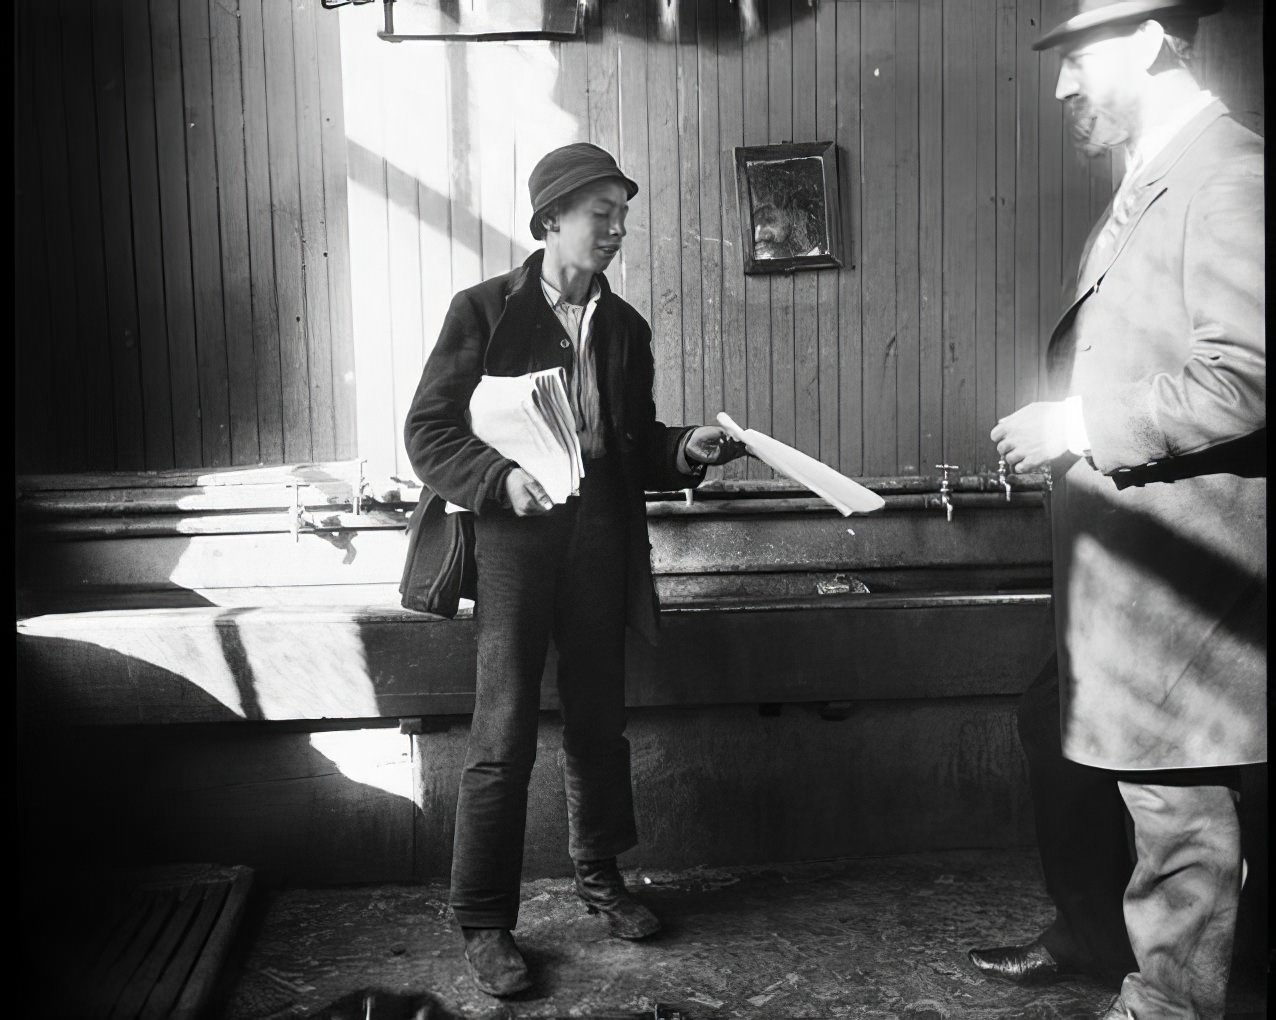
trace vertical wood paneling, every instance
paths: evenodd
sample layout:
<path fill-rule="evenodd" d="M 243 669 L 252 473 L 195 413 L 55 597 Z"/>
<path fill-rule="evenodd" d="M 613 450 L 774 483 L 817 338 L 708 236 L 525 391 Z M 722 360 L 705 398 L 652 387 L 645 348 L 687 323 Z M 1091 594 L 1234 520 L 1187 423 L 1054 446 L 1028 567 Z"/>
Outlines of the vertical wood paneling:
<path fill-rule="evenodd" d="M 263 462 L 281 462 L 284 457 L 283 394 L 281 372 L 279 321 L 274 255 L 266 67 L 267 61 L 262 4 L 263 0 L 240 0 L 239 20 L 244 139 L 245 198 L 247 209 L 251 335 L 254 369 L 259 455 Z"/>
<path fill-rule="evenodd" d="M 208 0 L 180 0 L 179 9 L 184 110 L 187 122 L 187 199 L 190 217 L 191 263 L 194 285 L 195 335 L 199 379 L 201 435 L 204 462 L 213 467 L 230 465 L 229 388 L 227 373 L 225 319 L 222 304 L 223 285 L 218 210 L 218 182 L 214 135 L 214 119 Z"/>
<path fill-rule="evenodd" d="M 696 147 L 699 161 L 696 194 L 699 231 L 695 242 L 700 262 L 702 306 L 700 310 L 698 337 L 702 353 L 700 389 L 695 405 L 688 396 L 688 416 L 704 422 L 712 422 L 717 413 L 725 409 L 721 310 L 724 251 L 723 209 L 726 197 L 722 191 L 722 157 L 720 146 L 718 52 L 718 22 L 715 4 L 695 4 L 696 32 L 698 43 L 693 55 L 695 60 L 696 86 L 692 101 L 697 105 L 697 128 Z M 721 477 L 723 468 L 712 468 L 712 477 Z"/>
<path fill-rule="evenodd" d="M 579 119 L 556 107 L 549 107 L 553 115 L 552 128 L 548 133 L 544 123 L 547 97 L 555 93 L 559 71 L 549 44 L 526 45 L 515 51 L 510 73 L 527 84 L 514 94 L 512 106 L 512 123 L 514 135 L 511 193 L 513 197 L 511 236 L 511 266 L 520 266 L 537 245 L 530 233 L 531 203 L 525 183 L 535 165 L 553 144 L 589 140 L 577 135 L 577 131 L 587 131 L 587 118 Z M 425 136 L 431 152 L 436 148 L 432 140 L 446 130 L 447 109 L 440 105 L 432 111 L 440 126 L 427 132 Z M 423 228 L 432 231 L 437 227 L 445 231 L 447 219 L 446 194 L 441 218 L 423 224 Z M 444 309 L 450 294 L 430 295 L 432 301 L 442 301 Z M 422 246 L 430 244 L 423 233 Z M 425 75 L 434 73 L 423 68 Z"/>
<path fill-rule="evenodd" d="M 99 130 L 97 167 L 102 207 L 102 229 L 107 315 L 106 329 L 112 367 L 111 384 L 115 414 L 115 462 L 122 469 L 141 470 L 146 464 L 137 316 L 132 274 L 133 246 L 130 224 L 130 188 L 125 113 L 122 7 L 120 0 L 94 0 L 92 7 L 93 40 L 92 57 L 95 112 Z"/>
<path fill-rule="evenodd" d="M 1260 134 L 1264 133 L 1264 5 L 1262 0 L 1229 0 L 1222 13 L 1202 20 L 1196 41 L 1197 72 L 1203 84 L 1222 100 L 1241 123 Z"/>
<path fill-rule="evenodd" d="M 995 170 L 996 236 L 995 386 L 996 394 L 993 421 L 981 421 L 976 424 L 976 439 L 982 442 L 991 430 L 993 422 L 1016 409 L 1014 363 L 1016 342 L 1015 327 L 1015 306 L 1016 266 L 1015 255 L 1017 124 L 1017 0 L 997 0 L 995 32 L 995 115 L 997 145 Z"/>
<path fill-rule="evenodd" d="M 1015 407 L 1037 399 L 1037 352 L 1040 341 L 1038 311 L 1040 301 L 1039 240 L 1041 200 L 1038 181 L 1038 146 L 1041 133 L 1038 97 L 1043 88 L 1053 93 L 1053 83 L 1043 82 L 1038 54 L 1029 47 L 1042 33 L 1040 0 L 1018 0 L 1018 137 L 1016 170 L 1015 289 L 1014 321 L 1015 327 Z"/>
<path fill-rule="evenodd" d="M 308 378 L 308 352 L 303 315 L 305 311 L 299 159 L 297 148 L 297 109 L 292 85 L 295 73 L 291 8 L 264 0 L 262 6 L 265 45 L 270 56 L 266 64 L 267 121 L 277 319 L 280 354 L 284 461 L 291 462 L 311 460 L 311 425 Z"/>
<path fill-rule="evenodd" d="M 359 340 L 354 349 L 354 370 L 358 388 L 357 419 L 359 456 L 367 458 L 369 470 L 385 476 L 411 470 L 402 460 L 402 423 L 394 418 L 394 366 L 389 346 L 392 339 L 392 307 L 390 285 L 387 169 L 384 158 L 387 129 L 383 116 L 358 117 L 358 111 L 382 111 L 384 61 L 376 59 L 379 53 L 376 35 L 353 32 L 348 22 L 342 30 L 342 77 L 345 87 L 345 106 L 351 126 L 348 155 L 353 332 Z M 441 284 L 466 271 L 450 245 L 438 254 Z M 445 96 L 452 105 L 459 101 L 451 89 L 453 69 L 450 50 L 445 49 L 440 57 L 450 86 Z M 451 181 L 457 173 L 454 132 L 449 131 L 446 147 Z M 452 237 L 470 223 L 463 207 L 455 213 Z M 434 336 L 421 338 L 432 345 Z M 477 242 L 471 258 L 477 259 Z"/>
<path fill-rule="evenodd" d="M 25 254 L 15 264 L 15 292 L 28 295 L 29 301 L 16 307 L 16 324 L 19 334 L 29 338 L 29 342 L 15 348 L 15 369 L 17 377 L 35 405 L 52 405 L 54 392 L 53 340 L 46 313 L 50 303 L 48 249 L 43 223 L 29 218 L 18 220 L 15 240 L 18 251 Z M 44 207 L 44 189 L 36 127 L 40 100 L 35 87 L 37 62 L 47 59 L 47 50 L 38 44 L 30 19 L 19 8 L 15 18 L 18 92 L 15 97 L 15 109 L 19 118 L 18 132 L 32 141 L 16 153 L 15 203 L 19 206 Z M 17 463 L 19 472 L 32 469 L 31 457 L 40 447 L 40 423 L 30 415 L 15 415 Z"/>
<path fill-rule="evenodd" d="M 794 273 L 793 282 L 793 336 L 794 442 L 800 449 L 818 451 L 820 438 L 819 373 L 820 325 L 818 295 L 819 277 L 828 273 Z M 792 118 L 794 139 L 825 140 L 818 132 L 819 95 L 817 90 L 818 60 L 816 45 L 816 15 L 795 19 L 793 30 Z"/>
<path fill-rule="evenodd" d="M 187 191 L 186 124 L 182 86 L 178 7 L 163 0 L 151 0 L 152 55 L 155 78 L 155 108 L 166 312 L 171 380 L 175 457 L 178 465 L 203 464 L 200 396 L 191 259 L 191 236 Z"/>
<path fill-rule="evenodd" d="M 115 463 L 115 403 L 110 387 L 97 384 L 113 377 L 109 333 L 103 336 L 102 325 L 108 321 L 101 200 L 97 175 L 91 170 L 98 162 L 98 143 L 94 93 L 91 20 L 73 4 L 64 4 L 61 20 L 62 64 L 65 87 L 65 125 L 69 168 L 68 193 L 72 226 L 70 258 L 77 316 L 73 342 L 78 348 L 85 415 L 82 442 L 88 464 Z"/>
<path fill-rule="evenodd" d="M 930 475 L 943 458 L 943 396 L 944 372 L 943 311 L 944 280 L 942 252 L 944 156 L 942 112 L 943 108 L 943 13 L 941 0 L 922 0 L 919 16 L 918 58 L 919 168 L 919 221 L 918 244 L 920 309 L 919 316 L 919 384 L 921 409 L 919 474 Z"/>
<path fill-rule="evenodd" d="M 873 0 L 862 5 L 861 82 L 862 181 L 862 283 L 864 472 L 877 477 L 896 473 L 897 369 L 896 274 L 899 255 L 896 249 L 896 52 L 894 3 Z"/>
<path fill-rule="evenodd" d="M 57 407 L 21 387 L 18 415 L 34 424 L 23 461 L 45 470 L 129 470 L 230 465 L 284 459 L 284 420 L 297 439 L 286 453 L 297 459 L 334 455 L 339 431 L 353 450 L 352 413 L 339 426 L 333 398 L 332 360 L 339 343 L 350 344 L 348 259 L 330 276 L 323 242 L 329 205 L 346 187 L 345 132 L 323 136 L 325 80 L 329 101 L 341 106 L 340 61 L 319 59 L 320 5 L 268 5 L 272 31 L 267 31 L 260 0 L 94 0 L 82 5 L 21 1 L 32 45 L 44 58 L 24 66 L 18 92 L 34 96 L 40 116 L 19 129 L 19 146 L 39 156 L 43 186 L 39 203 L 18 210 L 24 232 L 42 223 L 41 262 L 59 278 L 59 300 L 21 294 L 19 350 L 50 336 L 55 374 L 68 396 Z M 314 340 L 311 351 L 292 345 L 287 367 L 280 365 L 280 320 Z M 338 336 L 330 290 L 346 292 L 343 333 Z M 289 258 L 289 233 L 277 219 L 292 217 L 295 257 Z M 310 259 L 301 258 L 302 237 L 318 242 Z M 303 60 L 294 64 L 293 14 Z M 284 413 L 281 391 L 286 384 L 293 397 Z M 312 402 L 321 428 L 311 436 Z"/>
<path fill-rule="evenodd" d="M 946 0 L 944 6 L 944 97 L 943 120 L 944 156 L 943 220 L 944 326 L 943 454 L 947 463 L 969 466 L 974 452 L 974 426 L 976 415 L 976 266 L 973 254 L 977 231 L 975 182 L 977 170 L 977 121 L 975 61 L 974 0 Z"/>
<path fill-rule="evenodd" d="M 453 147 L 448 239 L 429 240 L 427 217 L 417 208 L 420 271 L 436 259 L 452 269 L 452 292 L 497 269 L 486 245 L 511 230 L 514 249 L 529 243 L 520 216 L 510 227 L 505 208 L 492 209 L 492 160 L 504 168 L 506 202 L 523 203 L 531 149 L 585 137 L 612 151 L 643 188 L 631 205 L 626 244 L 608 279 L 654 326 L 659 413 L 672 423 L 707 420 L 720 408 L 853 474 L 933 473 L 936 462 L 958 462 L 964 471 L 996 469 L 988 434 L 996 419 L 1041 394 L 1040 359 L 1080 244 L 1110 191 L 1109 159 L 1075 165 L 1053 92 L 1054 55 L 1038 56 L 1030 46 L 1062 13 L 1063 1 L 967 0 L 768 0 L 760 4 L 761 31 L 742 39 L 739 4 L 616 0 L 589 6 L 583 37 L 563 43 L 454 43 L 444 49 L 449 91 L 447 134 Z M 826 139 L 837 143 L 846 263 L 840 270 L 746 277 L 743 273 L 733 151 L 739 146 Z M 365 48 L 370 62 L 439 60 L 428 45 Z M 497 72 L 521 84 L 517 98 L 492 114 L 484 83 Z M 492 131 L 516 110 L 513 161 Z M 764 465 L 746 460 L 720 472 L 729 478 L 770 476 Z M 542 56 L 554 66 L 547 82 L 530 69 Z"/>
<path fill-rule="evenodd" d="M 161 469 L 175 467 L 173 411 L 166 319 L 160 195 L 156 154 L 155 93 L 153 84 L 150 16 L 146 3 L 128 2 L 123 5 L 123 57 L 130 202 L 132 215 L 133 263 L 137 309 L 137 338 L 139 353 L 147 469 Z"/>
<path fill-rule="evenodd" d="M 381 88 L 378 100 L 388 130 L 383 134 L 381 153 L 385 159 L 387 272 L 390 319 L 388 355 L 391 371 L 388 382 L 391 412 L 390 430 L 404 420 L 426 353 L 427 329 L 437 333 L 437 324 L 427 324 L 423 315 L 422 288 L 429 283 L 420 244 L 422 210 L 419 205 L 419 165 L 426 143 L 422 131 L 395 128 L 419 117 L 425 93 L 416 68 L 401 60 L 385 61 L 379 69 Z M 494 251 L 486 236 L 480 241 L 485 251 Z M 508 257 L 508 245 L 499 271 L 505 271 Z M 432 51 L 444 44 L 429 43 Z"/>
<path fill-rule="evenodd" d="M 635 163 L 625 150 L 631 146 L 622 142 L 620 99 L 626 93 L 618 81 L 622 62 L 616 9 L 606 4 L 601 12 L 589 14 L 587 22 L 588 53 L 587 66 L 588 108 L 587 140 L 614 155 L 622 169 L 635 179 L 644 203 L 648 186 L 646 161 Z M 627 296 L 634 288 L 625 288 L 624 281 L 629 258 L 637 257 L 644 266 L 649 255 L 649 243 L 644 229 L 641 241 L 631 236 L 622 243 L 622 254 L 607 267 L 606 276 L 613 289 Z M 640 280 L 644 306 L 649 298 L 649 281 L 645 277 Z M 629 231 L 637 224 L 632 204 L 627 222 Z M 646 152 L 644 131 L 642 152 Z"/>
<path fill-rule="evenodd" d="M 177 5 L 151 0 L 151 48 L 156 96 L 156 142 L 158 157 L 159 197 L 159 221 L 163 251 L 163 280 L 168 341 L 168 369 L 171 373 L 172 411 L 172 430 L 176 465 L 203 465 L 203 441 L 199 405 L 199 363 L 195 341 L 195 296 L 190 264 L 190 221 L 186 187 L 186 118 L 181 86 L 181 57 Z"/>
<path fill-rule="evenodd" d="M 919 473 L 920 428 L 920 378 L 919 141 L 919 6 L 915 3 L 895 3 L 895 76 L 896 214 L 895 221 L 896 359 L 896 436 L 895 471 L 906 475 Z"/>
<path fill-rule="evenodd" d="M 452 212 L 450 187 L 451 167 L 447 146 L 439 141 L 448 137 L 448 116 L 446 103 L 431 100 L 447 94 L 448 80 L 447 60 L 441 59 L 443 46 L 435 44 L 436 59 L 417 63 L 417 75 L 406 94 L 415 106 L 407 115 L 413 123 L 411 135 L 413 158 L 416 164 L 415 199 L 418 219 L 415 260 L 420 266 L 420 311 L 423 333 L 417 346 L 417 362 L 400 365 L 396 359 L 396 385 L 404 400 L 401 411 L 397 404 L 394 428 L 397 450 L 401 445 L 403 417 L 418 379 L 421 365 L 432 349 L 440 332 L 451 298 L 451 275 L 441 255 L 448 250 Z M 389 119 L 391 131 L 402 119 L 396 116 Z M 399 376 L 407 377 L 408 385 L 400 385 Z M 394 103 L 390 100 L 384 113 L 388 114 Z"/>
<path fill-rule="evenodd" d="M 89 464 L 84 443 L 87 413 L 85 368 L 79 336 L 75 281 L 65 273 L 73 258 L 73 228 L 68 197 L 70 186 L 66 133 L 65 81 L 57 19 L 38 17 L 30 6 L 22 10 L 34 54 L 30 64 L 34 138 L 32 145 L 20 147 L 38 152 L 38 174 L 43 202 L 38 208 L 27 201 L 18 206 L 18 229 L 32 231 L 42 236 L 46 292 L 19 290 L 18 322 L 29 321 L 31 332 L 17 338 L 17 357 L 44 344 L 52 360 L 53 384 L 59 395 L 56 414 L 23 413 L 23 394 L 32 397 L 39 392 L 38 379 L 33 390 L 18 386 L 19 419 L 28 421 L 31 447 L 19 450 L 19 463 L 29 470 L 77 470 Z M 38 211 L 39 216 L 24 217 L 21 213 Z M 47 332 L 39 327 L 40 322 L 47 322 Z"/>
<path fill-rule="evenodd" d="M 997 121 L 996 44 L 997 12 L 994 3 L 977 3 L 974 8 L 976 145 L 974 264 L 975 268 L 975 414 L 971 424 L 969 458 L 962 463 L 977 471 L 985 471 L 996 464 L 995 450 L 987 435 L 996 417 L 997 236 L 996 181 L 998 157 Z"/>
<path fill-rule="evenodd" d="M 385 168 L 385 192 L 388 210 L 387 237 L 390 314 L 390 355 L 393 416 L 392 425 L 404 419 L 426 354 L 425 341 L 430 324 L 425 321 L 422 296 L 429 280 L 421 250 L 420 162 L 425 149 L 424 131 L 389 130 L 384 140 Z M 380 98 L 388 124 L 403 124 L 417 116 L 425 90 L 418 76 L 400 60 L 384 69 Z M 500 247 L 484 236 L 484 250 L 497 258 Z M 500 257 L 500 272 L 504 272 L 509 258 L 508 246 Z"/>
<path fill-rule="evenodd" d="M 627 222 L 627 236 L 621 250 L 621 294 L 653 326 L 651 209 L 653 200 L 648 122 L 647 67 L 649 20 L 654 21 L 645 4 L 602 4 L 604 28 L 615 39 L 617 69 L 620 167 L 639 183 L 640 191 L 631 201 Z M 666 386 L 678 386 L 679 380 L 666 381 Z"/>
<path fill-rule="evenodd" d="M 769 434 L 773 429 L 771 401 L 771 292 L 769 278 L 753 275 L 745 279 L 744 291 L 746 374 L 746 426 Z M 768 7 L 759 11 L 763 21 L 763 32 L 751 39 L 744 40 L 742 47 L 744 116 L 743 127 L 743 145 L 748 146 L 764 145 L 772 141 L 768 124 L 768 66 L 767 55 L 770 12 Z M 749 477 L 770 477 L 771 471 L 752 459 L 746 463 Z"/>
<path fill-rule="evenodd" d="M 741 249 L 740 214 L 736 193 L 735 148 L 744 144 L 743 79 L 741 35 L 737 7 L 732 0 L 718 0 L 716 8 L 718 52 L 719 193 L 721 197 L 722 219 L 721 333 L 722 339 L 722 407 L 737 423 L 747 423 L 748 405 L 746 366 L 746 331 L 744 302 L 743 253 Z M 725 466 L 722 474 L 728 478 L 744 478 L 748 469 L 748 458 L 740 458 Z"/>
<path fill-rule="evenodd" d="M 772 274 L 770 278 L 770 333 L 771 435 L 792 445 L 795 441 L 794 350 L 794 282 L 791 274 Z M 767 28 L 768 94 L 768 116 L 767 143 L 793 141 L 793 89 L 794 63 L 791 0 L 774 0 L 769 5 L 769 22 Z"/>
<path fill-rule="evenodd" d="M 451 290 L 456 291 L 477 283 L 483 278 L 482 259 L 482 214 L 480 208 L 479 152 L 476 125 L 480 108 L 474 90 L 473 73 L 469 58 L 471 48 L 459 43 L 445 43 L 442 54 L 448 73 L 449 144 L 451 212 L 450 265 L 452 272 Z M 377 120 L 381 127 L 378 137 L 383 146 L 371 155 L 382 156 L 386 139 L 399 126 L 385 122 L 382 116 L 364 113 L 364 121 Z M 391 59 L 370 43 L 361 49 L 379 70 Z M 375 107 L 355 107 L 347 96 L 347 110 L 379 110 Z"/>
<path fill-rule="evenodd" d="M 293 86 L 297 113 L 296 151 L 303 156 L 298 161 L 301 261 L 303 277 L 303 321 L 307 358 L 311 434 L 310 459 L 329 460 L 335 458 L 331 313 L 327 272 L 328 244 L 324 191 L 322 123 L 315 20 L 324 13 L 317 0 L 294 0 L 291 5 L 295 66 Z"/>
<path fill-rule="evenodd" d="M 258 428 L 256 380 L 257 367 L 253 349 L 252 272 L 249 238 L 243 79 L 238 12 L 213 2 L 210 7 L 215 151 L 218 176 L 218 203 L 224 288 L 223 292 L 230 431 L 230 461 L 235 464 L 252 464 L 262 459 Z"/>
<path fill-rule="evenodd" d="M 555 78 L 553 101 L 557 107 L 570 117 L 574 126 L 573 141 L 590 141 L 590 100 L 592 92 L 588 67 L 590 57 L 596 53 L 596 47 L 591 45 L 582 46 L 572 41 L 556 41 L 550 44 L 550 54 L 559 71 Z M 585 35 L 587 40 L 597 40 L 599 31 L 599 14 L 591 8 L 586 12 Z M 612 99 L 616 95 L 613 88 Z"/>
<path fill-rule="evenodd" d="M 700 199 L 701 174 L 698 33 L 695 5 L 683 4 L 679 6 L 674 51 L 676 58 L 678 150 L 678 194 L 681 265 L 681 287 L 679 292 L 682 382 L 680 421 L 701 423 L 705 415 L 703 386 L 705 346 L 703 320 L 706 301 L 701 250 L 702 234 Z"/>
<path fill-rule="evenodd" d="M 684 247 L 681 226 L 679 173 L 680 161 L 677 42 L 673 39 L 661 39 L 659 20 L 653 16 L 648 22 L 647 76 L 649 160 L 644 182 L 649 194 L 651 323 L 656 371 L 655 394 L 657 414 L 663 421 L 684 422 L 681 296 Z M 626 279 L 627 288 L 642 285 L 636 280 Z"/>
<path fill-rule="evenodd" d="M 1059 67 L 1058 51 L 1048 50 L 1042 52 L 1040 84 L 1038 96 L 1038 121 L 1040 125 L 1038 174 L 1037 183 L 1040 215 L 1038 241 L 1040 276 L 1036 357 L 1038 395 L 1047 395 L 1044 365 L 1049 336 L 1061 307 L 1065 273 L 1063 266 L 1063 162 L 1074 158 L 1070 149 L 1065 151 L 1062 105 L 1054 96 Z M 1069 9 L 1068 0 L 1041 0 L 1041 17 L 1044 24 L 1053 25 L 1064 19 Z"/>
<path fill-rule="evenodd" d="M 484 278 L 507 272 L 512 268 L 515 201 L 513 171 L 515 164 L 513 114 L 513 105 L 508 98 L 508 52 L 499 47 L 474 47 L 467 51 L 471 91 L 477 100 L 479 115 L 474 125 L 478 142 L 478 159 L 481 190 L 479 204 L 481 218 L 482 270 Z"/>
<path fill-rule="evenodd" d="M 332 378 L 333 455 L 338 459 L 348 459 L 357 455 L 356 428 L 356 395 L 350 277 L 348 195 L 345 183 L 347 152 L 341 76 L 333 72 L 341 66 L 339 21 L 320 12 L 311 18 L 317 38 L 317 64 L 320 93 L 323 201 L 327 230 L 326 259 L 326 289 L 330 305 L 331 368 Z M 432 137 L 432 149 L 444 168 L 440 177 L 446 183 L 446 150 L 438 143 L 441 133 Z M 440 72 L 434 97 L 445 95 L 444 77 Z"/>
<path fill-rule="evenodd" d="M 643 189 L 631 204 L 626 245 L 608 278 L 654 326 L 659 412 L 672 423 L 709 419 L 720 408 L 853 474 L 928 473 L 944 458 L 969 470 L 996 464 L 986 436 L 995 418 L 1042 394 L 1042 353 L 1084 239 L 1122 171 L 1120 159 L 1075 160 L 1053 92 L 1058 57 L 1029 46 L 1066 11 L 1064 0 L 766 0 L 760 33 L 742 41 L 738 3 L 679 3 L 676 32 L 661 34 L 654 3 L 625 0 L 590 5 L 584 37 L 572 42 L 386 44 L 376 39 L 377 5 L 328 12 L 313 0 L 285 5 L 252 0 L 92 0 L 88 7 L 23 0 L 17 94 L 30 97 L 19 118 L 19 239 L 32 252 L 19 271 L 20 462 L 42 470 L 213 465 L 360 455 L 402 473 L 401 416 L 452 292 L 513 266 L 528 250 L 526 177 L 536 159 L 554 145 L 586 137 L 612 151 Z M 733 159 L 736 146 L 829 139 L 837 144 L 845 247 L 843 269 L 744 278 Z M 1262 126 L 1261 3 L 1239 0 L 1201 25 L 1200 76 L 1251 125 Z M 754 461 L 724 469 L 726 477 L 771 474 Z"/>
<path fill-rule="evenodd" d="M 863 157 L 860 120 L 861 76 L 860 52 L 862 4 L 839 6 L 836 27 L 838 63 L 836 90 L 836 136 L 847 158 L 839 161 L 839 194 L 844 213 L 844 270 L 838 274 L 839 340 L 838 386 L 840 411 L 838 468 L 846 474 L 863 474 L 864 463 L 863 337 L 861 315 L 861 288 L 865 236 L 862 197 Z"/>
<path fill-rule="evenodd" d="M 814 454 L 827 464 L 839 464 L 839 423 L 841 408 L 838 389 L 839 379 L 839 280 L 844 273 L 822 272 L 816 274 L 816 296 L 818 340 L 816 368 L 817 375 L 819 436 Z M 821 5 L 816 14 L 816 134 L 821 141 L 837 139 L 837 103 L 838 65 L 836 48 L 838 9 L 836 5 Z M 843 251 L 839 254 L 845 266 L 853 265 L 853 235 L 843 222 Z M 840 174 L 844 174 L 848 157 L 843 143 L 836 151 Z M 847 220 L 844 209 L 842 219 Z"/>

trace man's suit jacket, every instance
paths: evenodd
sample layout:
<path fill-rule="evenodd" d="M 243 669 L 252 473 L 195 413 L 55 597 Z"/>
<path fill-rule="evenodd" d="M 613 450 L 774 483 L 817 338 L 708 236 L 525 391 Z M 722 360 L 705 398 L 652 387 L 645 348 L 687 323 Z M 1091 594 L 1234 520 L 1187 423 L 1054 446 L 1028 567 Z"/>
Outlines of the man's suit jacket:
<path fill-rule="evenodd" d="M 441 504 L 445 499 L 480 514 L 500 501 L 506 477 L 516 464 L 473 435 L 466 418 L 470 398 L 482 375 L 511 376 L 571 365 L 570 343 L 541 290 L 542 249 L 511 272 L 462 291 L 453 298 L 438 340 L 426 363 L 405 422 L 405 442 L 411 465 L 429 491 L 423 494 L 412 524 L 413 534 L 402 588 L 407 606 L 450 615 L 457 595 L 473 596 L 471 532 L 457 514 L 443 515 Z M 631 508 L 626 521 L 628 548 L 628 623 L 650 640 L 656 640 L 657 618 L 643 491 L 671 491 L 697 486 L 704 476 L 703 468 L 688 476 L 677 469 L 678 452 L 688 428 L 666 426 L 657 421 L 653 397 L 654 368 L 651 328 L 635 309 L 611 291 L 604 276 L 597 277 L 602 292 L 590 325 L 609 457 L 619 457 Z M 438 599 L 442 589 L 451 597 Z"/>
<path fill-rule="evenodd" d="M 1138 178 L 1129 216 L 1112 245 L 1094 247 L 1104 221 L 1095 227 L 1083 257 L 1075 299 L 1054 331 L 1048 354 L 1053 397 L 1080 394 L 1091 450 L 1057 480 L 1051 501 L 1064 754 L 1087 765 L 1136 770 L 1215 766 L 1266 761 L 1265 358 L 1263 143 L 1214 102 L 1184 127 Z"/>

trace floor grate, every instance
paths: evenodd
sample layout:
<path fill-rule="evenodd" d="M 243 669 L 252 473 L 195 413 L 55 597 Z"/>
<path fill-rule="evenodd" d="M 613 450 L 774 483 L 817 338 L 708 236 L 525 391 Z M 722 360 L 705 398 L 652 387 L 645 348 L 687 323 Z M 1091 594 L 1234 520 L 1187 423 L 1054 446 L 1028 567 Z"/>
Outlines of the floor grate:
<path fill-rule="evenodd" d="M 101 900 L 91 905 L 92 919 L 83 924 L 62 989 L 47 990 L 53 999 L 65 1002 L 69 1016 L 118 1020 L 194 1020 L 205 1006 L 245 908 L 253 874 L 252 869 L 240 866 L 174 865 L 115 876 L 100 888 Z"/>

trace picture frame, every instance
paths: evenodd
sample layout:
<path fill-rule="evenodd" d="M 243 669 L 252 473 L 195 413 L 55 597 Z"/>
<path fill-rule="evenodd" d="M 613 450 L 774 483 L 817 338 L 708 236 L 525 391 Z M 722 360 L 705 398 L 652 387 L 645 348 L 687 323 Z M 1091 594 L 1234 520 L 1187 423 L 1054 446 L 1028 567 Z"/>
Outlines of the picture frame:
<path fill-rule="evenodd" d="M 744 273 L 756 274 L 841 267 L 841 223 L 835 143 L 822 141 L 734 148 Z"/>

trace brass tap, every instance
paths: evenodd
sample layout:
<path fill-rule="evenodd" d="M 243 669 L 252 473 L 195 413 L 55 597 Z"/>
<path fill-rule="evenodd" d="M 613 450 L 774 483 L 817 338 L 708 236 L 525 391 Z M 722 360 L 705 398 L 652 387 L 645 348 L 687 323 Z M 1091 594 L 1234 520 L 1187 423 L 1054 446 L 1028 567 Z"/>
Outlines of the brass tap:
<path fill-rule="evenodd" d="M 1007 477 L 1008 466 L 1004 457 L 999 459 L 998 466 L 998 482 L 1004 488 L 1006 501 L 1009 502 L 1011 498 L 1011 487 Z"/>
<path fill-rule="evenodd" d="M 934 466 L 943 472 L 939 491 L 941 506 L 945 508 L 947 521 L 951 522 L 953 514 L 954 506 L 950 498 L 952 491 L 949 478 L 949 471 L 960 471 L 959 466 L 950 464 L 938 464 Z"/>

